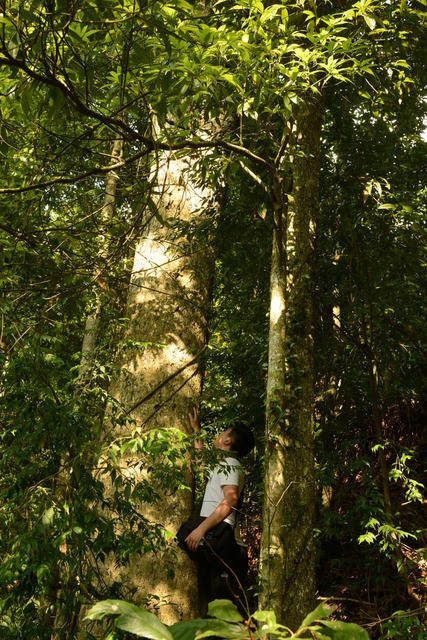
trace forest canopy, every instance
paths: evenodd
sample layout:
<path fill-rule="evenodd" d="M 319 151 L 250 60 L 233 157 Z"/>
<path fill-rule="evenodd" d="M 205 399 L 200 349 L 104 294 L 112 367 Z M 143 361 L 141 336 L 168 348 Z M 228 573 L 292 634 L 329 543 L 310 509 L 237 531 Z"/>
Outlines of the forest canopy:
<path fill-rule="evenodd" d="M 203 467 L 215 454 L 195 459 L 188 411 L 200 405 L 204 441 L 240 422 L 252 428 L 257 446 L 246 462 L 246 486 L 239 525 L 249 553 L 249 573 L 245 590 L 249 610 L 274 611 L 276 621 L 296 629 L 314 607 L 326 601 L 335 604 L 334 619 L 357 622 L 374 638 L 421 638 L 425 619 L 426 543 L 423 518 L 426 402 L 426 326 L 425 1 L 361 0 L 276 2 L 156 0 L 3 1 L 0 16 L 0 399 L 0 638 L 98 638 L 102 627 L 82 620 L 89 607 L 103 599 L 124 599 L 158 613 L 166 622 L 195 617 L 197 596 L 194 566 L 170 541 L 201 495 Z"/>

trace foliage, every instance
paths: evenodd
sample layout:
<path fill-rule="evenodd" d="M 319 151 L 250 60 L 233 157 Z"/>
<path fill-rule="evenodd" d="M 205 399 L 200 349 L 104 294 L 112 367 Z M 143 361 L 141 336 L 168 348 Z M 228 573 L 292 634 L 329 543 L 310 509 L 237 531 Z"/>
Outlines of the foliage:
<path fill-rule="evenodd" d="M 403 13 L 396 22 L 397 31 L 384 42 L 384 52 L 373 52 L 372 67 L 383 64 L 385 54 L 390 66 L 382 79 L 368 79 L 377 88 L 374 93 L 357 84 L 343 86 L 325 96 L 325 125 L 323 129 L 322 198 L 318 234 L 318 263 L 317 301 L 320 320 L 317 325 L 317 415 L 318 479 L 324 490 L 324 504 L 320 507 L 319 537 L 322 557 L 329 555 L 326 573 L 348 572 L 346 554 L 359 553 L 359 570 L 354 576 L 354 593 L 364 593 L 368 601 L 377 590 L 399 607 L 396 589 L 389 588 L 384 578 L 401 571 L 400 594 L 408 582 L 419 589 L 419 575 L 410 559 L 425 545 L 416 497 L 422 477 L 419 463 L 423 454 L 421 427 L 423 416 L 422 405 L 426 390 L 419 368 L 424 359 L 418 338 L 425 335 L 425 316 L 419 303 L 424 285 L 419 266 L 424 259 L 423 222 L 425 203 L 424 179 L 421 173 L 410 168 L 425 151 L 425 142 L 421 139 L 423 106 L 418 101 L 419 91 L 425 84 L 425 72 L 419 64 L 423 40 L 415 14 Z M 408 65 L 405 72 L 408 82 L 399 84 L 399 66 L 403 57 Z M 401 29 L 411 29 L 415 37 L 404 45 L 405 35 L 395 38 Z M 343 111 L 339 106 L 341 96 L 350 107 Z M 388 486 L 390 502 L 386 503 L 383 485 Z M 381 451 L 385 461 L 385 472 L 381 470 Z M 409 460 L 406 471 L 401 460 Z M 365 541 L 357 549 L 357 539 Z"/>
<path fill-rule="evenodd" d="M 419 616 L 413 615 L 409 612 L 401 611 L 396 611 L 391 618 L 381 624 L 381 629 L 382 637 L 386 639 L 399 638 L 412 638 L 415 640 L 422 640 L 425 632 L 425 626 Z"/>
<path fill-rule="evenodd" d="M 283 131 L 306 92 L 322 96 L 324 108 L 321 204 L 317 235 L 315 352 L 316 356 L 317 477 L 319 488 L 319 575 L 321 588 L 348 595 L 348 585 L 381 606 L 388 616 L 409 585 L 416 593 L 420 580 L 417 550 L 424 546 L 420 513 L 423 409 L 426 389 L 422 372 L 425 359 L 424 275 L 420 267 L 425 261 L 425 144 L 422 139 L 425 42 L 422 29 L 422 2 L 240 2 L 190 3 L 184 0 L 145 2 L 106 0 L 99 2 L 8 2 L 0 15 L 1 153 L 0 271 L 1 289 L 0 369 L 1 383 L 0 430 L 0 613 L 7 638 L 49 638 L 55 625 L 72 638 L 82 602 L 131 596 L 121 584 L 103 585 L 98 579 L 104 561 L 113 556 L 117 564 L 154 548 L 166 553 L 165 531 L 141 518 L 139 504 L 182 486 L 183 455 L 189 444 L 175 435 L 172 443 L 163 430 L 141 433 L 110 395 L 122 349 L 145 349 L 144 338 L 132 345 L 122 339 L 129 320 L 124 317 L 130 255 L 136 239 L 155 214 L 153 165 L 160 150 L 174 148 L 177 154 L 194 153 L 196 180 L 220 190 L 218 210 L 205 227 L 176 229 L 189 243 L 216 236 L 217 265 L 203 414 L 208 430 L 241 418 L 255 424 L 261 442 L 267 334 L 266 310 L 271 227 L 271 169 L 281 147 Z M 101 332 L 87 380 L 77 379 L 84 323 L 99 295 L 102 303 Z M 119 178 L 115 213 L 110 220 L 101 215 L 106 177 L 111 170 L 111 145 L 118 137 L 124 140 L 124 158 L 114 169 Z M 248 495 L 254 538 L 262 486 L 262 467 L 259 455 Z M 150 483 L 125 475 L 122 463 L 131 457 L 156 473 Z M 291 154 L 284 154 L 279 169 L 287 176 L 292 167 Z M 390 638 L 403 622 L 399 619 L 382 626 Z M 96 474 L 101 466 L 111 493 Z M 379 465 L 382 451 L 386 465 L 385 478 Z M 133 433 L 124 439 L 121 434 L 126 424 Z M 384 484 L 389 487 L 390 504 L 385 503 Z M 331 497 L 320 505 L 321 490 Z"/>
<path fill-rule="evenodd" d="M 115 600 L 108 600 L 95 604 L 88 613 L 87 618 L 91 620 L 102 620 L 105 616 L 119 616 L 115 620 L 115 627 L 132 633 L 138 636 L 150 638 L 154 640 L 192 640 L 206 637 L 233 638 L 237 639 L 274 637 L 281 638 L 314 638 L 318 639 L 331 638 L 338 640 L 368 640 L 368 634 L 356 624 L 328 620 L 336 608 L 322 603 L 304 619 L 299 629 L 293 632 L 287 627 L 277 623 L 274 612 L 261 610 L 255 612 L 245 621 L 235 605 L 228 600 L 215 600 L 209 603 L 208 618 L 179 622 L 169 628 L 161 624 L 154 615 L 126 602 Z"/>

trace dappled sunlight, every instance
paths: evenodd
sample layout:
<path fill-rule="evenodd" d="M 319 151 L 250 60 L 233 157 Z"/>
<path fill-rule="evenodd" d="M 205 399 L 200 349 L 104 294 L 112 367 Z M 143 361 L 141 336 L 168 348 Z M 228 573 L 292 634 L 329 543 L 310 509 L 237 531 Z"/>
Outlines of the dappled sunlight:
<path fill-rule="evenodd" d="M 162 266 L 170 259 L 167 255 L 169 246 L 153 237 L 148 237 L 140 242 L 135 253 L 133 273 L 133 277 L 139 277 L 144 271 L 148 275 L 152 275 L 151 272 L 157 268 Z"/>
<path fill-rule="evenodd" d="M 285 309 L 285 303 L 283 293 L 281 289 L 277 285 L 272 291 L 271 297 L 270 316 L 270 321 L 272 324 L 276 324 L 282 315 Z"/>
<path fill-rule="evenodd" d="M 273 554 L 277 557 L 282 558 L 284 557 L 283 542 L 283 541 L 279 535 L 275 534 L 273 534 L 269 542 L 269 554 Z"/>

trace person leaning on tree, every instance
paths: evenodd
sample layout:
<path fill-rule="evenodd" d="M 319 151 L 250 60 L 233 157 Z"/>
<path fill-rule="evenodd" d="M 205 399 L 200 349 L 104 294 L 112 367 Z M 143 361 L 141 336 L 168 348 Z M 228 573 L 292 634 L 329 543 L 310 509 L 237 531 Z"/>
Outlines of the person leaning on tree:
<path fill-rule="evenodd" d="M 184 545 L 191 556 L 198 561 L 198 570 L 199 614 L 206 617 L 208 604 L 211 600 L 219 598 L 238 598 L 239 586 L 243 583 L 247 570 L 247 550 L 241 542 L 236 540 L 235 532 L 237 511 L 244 483 L 244 473 L 240 459 L 249 453 L 254 447 L 254 438 L 250 429 L 243 424 L 236 424 L 217 435 L 213 443 L 214 448 L 224 452 L 224 456 L 210 473 L 206 486 L 198 520 L 195 527 L 186 535 Z M 189 416 L 192 429 L 197 434 L 200 428 L 200 414 L 195 406 Z M 204 448 L 201 440 L 195 440 L 195 449 Z"/>

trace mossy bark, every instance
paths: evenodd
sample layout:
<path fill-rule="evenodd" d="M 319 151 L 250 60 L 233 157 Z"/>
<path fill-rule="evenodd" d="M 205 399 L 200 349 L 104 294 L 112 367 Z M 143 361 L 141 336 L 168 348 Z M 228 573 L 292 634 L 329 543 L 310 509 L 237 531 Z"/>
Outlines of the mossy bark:
<path fill-rule="evenodd" d="M 298 111 L 293 137 L 292 189 L 286 206 L 280 208 L 276 198 L 276 212 L 275 237 L 282 228 L 282 239 L 274 237 L 272 266 L 269 359 L 266 428 L 266 459 L 261 557 L 261 585 L 260 604 L 262 608 L 274 609 L 278 620 L 295 630 L 314 605 L 314 553 L 313 536 L 315 497 L 313 425 L 314 386 L 313 373 L 313 281 L 312 277 L 315 231 L 319 196 L 319 165 L 320 109 L 318 104 L 307 102 Z M 279 303 L 280 315 L 276 314 Z"/>

